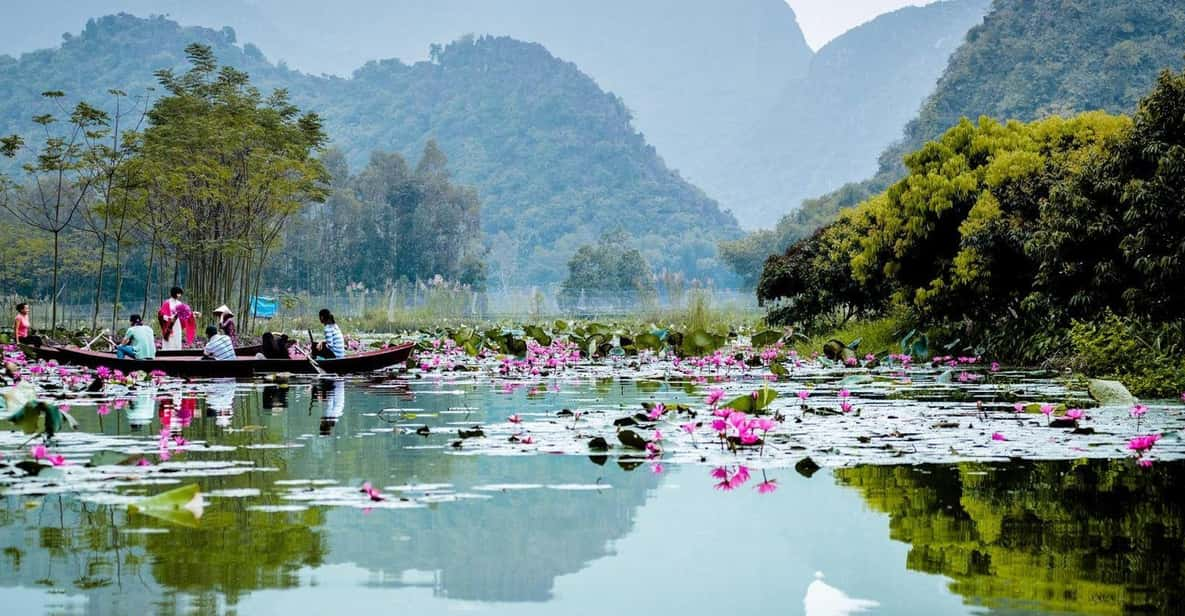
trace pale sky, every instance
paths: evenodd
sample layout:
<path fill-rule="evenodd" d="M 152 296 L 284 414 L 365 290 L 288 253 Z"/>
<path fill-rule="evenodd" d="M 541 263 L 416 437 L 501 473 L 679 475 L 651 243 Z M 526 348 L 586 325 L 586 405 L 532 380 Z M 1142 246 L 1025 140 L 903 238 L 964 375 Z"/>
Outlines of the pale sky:
<path fill-rule="evenodd" d="M 935 0 L 787 0 L 796 13 L 798 22 L 805 35 L 806 41 L 812 49 L 817 50 L 832 39 L 852 28 L 868 21 L 881 14 L 911 5 L 918 6 L 929 4 Z"/>

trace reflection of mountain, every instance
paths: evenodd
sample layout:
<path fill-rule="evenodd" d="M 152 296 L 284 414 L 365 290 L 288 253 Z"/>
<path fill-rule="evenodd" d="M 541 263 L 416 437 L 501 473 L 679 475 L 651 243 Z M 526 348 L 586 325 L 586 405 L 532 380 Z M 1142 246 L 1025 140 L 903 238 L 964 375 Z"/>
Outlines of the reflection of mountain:
<path fill-rule="evenodd" d="M 1106 613 L 1167 613 L 1185 601 L 1181 580 L 1185 559 L 1185 504 L 1179 496 L 1185 485 L 1185 463 L 1159 463 L 1152 469 L 1140 469 L 1129 460 L 1078 462 L 1011 462 L 1004 466 L 966 464 L 955 467 L 865 467 L 836 470 L 839 483 L 858 489 L 871 507 L 890 514 L 891 538 L 911 544 L 906 566 L 915 570 L 953 577 L 951 589 L 972 602 L 995 608 L 1029 608 L 1045 612 Z"/>
<path fill-rule="evenodd" d="M 539 456 L 524 458 L 486 458 L 471 467 L 465 476 L 452 478 L 463 486 L 509 481 L 544 484 L 591 483 L 603 475 L 612 488 L 598 492 L 537 489 L 488 493 L 491 499 L 441 504 L 433 508 L 362 517 L 355 511 L 331 511 L 327 520 L 330 562 L 354 563 L 400 585 L 418 571 L 432 571 L 434 593 L 451 599 L 493 601 L 547 601 L 557 577 L 583 569 L 589 562 L 612 554 L 612 542 L 631 532 L 637 510 L 643 505 L 657 480 L 643 468 L 628 474 L 612 466 L 596 467 L 583 458 Z"/>

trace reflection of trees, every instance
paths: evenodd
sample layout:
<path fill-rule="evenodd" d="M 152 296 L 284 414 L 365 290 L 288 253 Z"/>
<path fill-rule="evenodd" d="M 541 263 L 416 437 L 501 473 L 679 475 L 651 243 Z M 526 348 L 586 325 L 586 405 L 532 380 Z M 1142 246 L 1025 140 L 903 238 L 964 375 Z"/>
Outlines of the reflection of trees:
<path fill-rule="evenodd" d="M 622 473 L 611 469 L 607 481 L 613 487 L 599 492 L 572 492 L 541 489 L 494 493 L 489 500 L 445 503 L 425 510 L 398 511 L 380 522 L 373 519 L 359 520 L 358 512 L 336 511 L 329 515 L 331 562 L 351 562 L 375 572 L 384 572 L 398 580 L 402 571 L 434 571 L 433 591 L 453 599 L 489 601 L 544 601 L 550 598 L 555 578 L 581 570 L 591 561 L 612 554 L 612 542 L 628 534 L 634 525 L 634 517 L 658 479 L 649 472 Z M 450 479 L 461 484 L 507 481 L 552 484 L 593 481 L 602 471 L 583 458 L 539 456 L 527 458 L 485 458 L 475 465 L 453 466 L 462 472 Z"/>
<path fill-rule="evenodd" d="M 1044 611 L 1092 613 L 1165 612 L 1185 602 L 1182 578 L 1185 567 L 1185 506 L 1180 496 L 1185 483 L 1183 463 L 1159 463 L 1151 469 L 1139 469 L 1129 460 L 1061 462 L 1012 462 L 995 468 L 987 464 L 966 464 L 950 467 L 862 467 L 836 470 L 838 482 L 858 489 L 872 508 L 889 513 L 891 538 L 912 544 L 906 563 L 911 569 L 953 577 L 952 590 L 972 601 L 999 608 L 1028 605 Z"/>

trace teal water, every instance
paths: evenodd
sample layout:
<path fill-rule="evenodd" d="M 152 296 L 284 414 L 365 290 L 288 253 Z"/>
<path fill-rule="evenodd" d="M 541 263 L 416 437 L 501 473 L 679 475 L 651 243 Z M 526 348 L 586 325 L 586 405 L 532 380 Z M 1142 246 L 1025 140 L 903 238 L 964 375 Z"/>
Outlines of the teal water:
<path fill-rule="evenodd" d="M 125 410 L 104 417 L 79 411 L 83 432 L 155 443 L 165 425 L 193 444 L 174 452 L 172 463 L 251 462 L 250 472 L 199 478 L 209 504 L 193 528 L 132 512 L 120 503 L 66 489 L 45 494 L 6 492 L 0 498 L 0 596 L 7 614 L 291 614 L 371 611 L 375 613 L 584 614 L 622 613 L 767 614 L 1173 613 L 1181 603 L 1185 546 L 1181 463 L 1165 462 L 1144 470 L 1126 459 L 898 466 L 863 466 L 822 470 L 808 477 L 788 468 L 768 471 L 733 491 L 720 491 L 707 466 L 692 464 L 619 464 L 616 458 L 577 455 L 491 455 L 454 447 L 458 428 L 500 422 L 513 412 L 541 419 L 562 408 L 627 409 L 655 392 L 629 382 L 571 383 L 557 392 L 507 394 L 483 379 L 438 383 L 428 379 L 407 384 L 331 381 L 274 386 L 211 382 L 188 404 L 162 392 L 141 392 Z M 171 484 L 104 489 L 117 495 L 150 494 L 194 480 L 186 476 Z M 369 505 L 356 489 L 368 480 L 388 499 Z M 778 489 L 762 495 L 755 486 L 773 479 Z M 666 400 L 683 394 L 663 385 Z"/>

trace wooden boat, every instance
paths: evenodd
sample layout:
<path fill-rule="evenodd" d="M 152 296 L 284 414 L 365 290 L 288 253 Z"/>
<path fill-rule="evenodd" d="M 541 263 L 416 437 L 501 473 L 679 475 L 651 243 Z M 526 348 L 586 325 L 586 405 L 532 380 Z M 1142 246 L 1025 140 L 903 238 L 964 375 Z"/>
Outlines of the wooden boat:
<path fill-rule="evenodd" d="M 21 345 L 27 355 L 47 360 L 53 359 L 59 363 L 94 368 L 103 366 L 125 372 L 159 370 L 171 376 L 220 378 L 225 377 L 249 377 L 259 374 L 282 372 L 305 374 L 318 373 L 309 359 L 258 359 L 247 357 L 218 361 L 195 358 L 191 356 L 161 356 L 151 360 L 117 359 L 114 354 L 57 346 L 28 347 Z M 406 363 L 415 344 L 405 343 L 393 347 L 351 355 L 338 359 L 319 359 L 315 361 L 324 372 L 332 374 L 351 374 L 372 372 Z"/>

